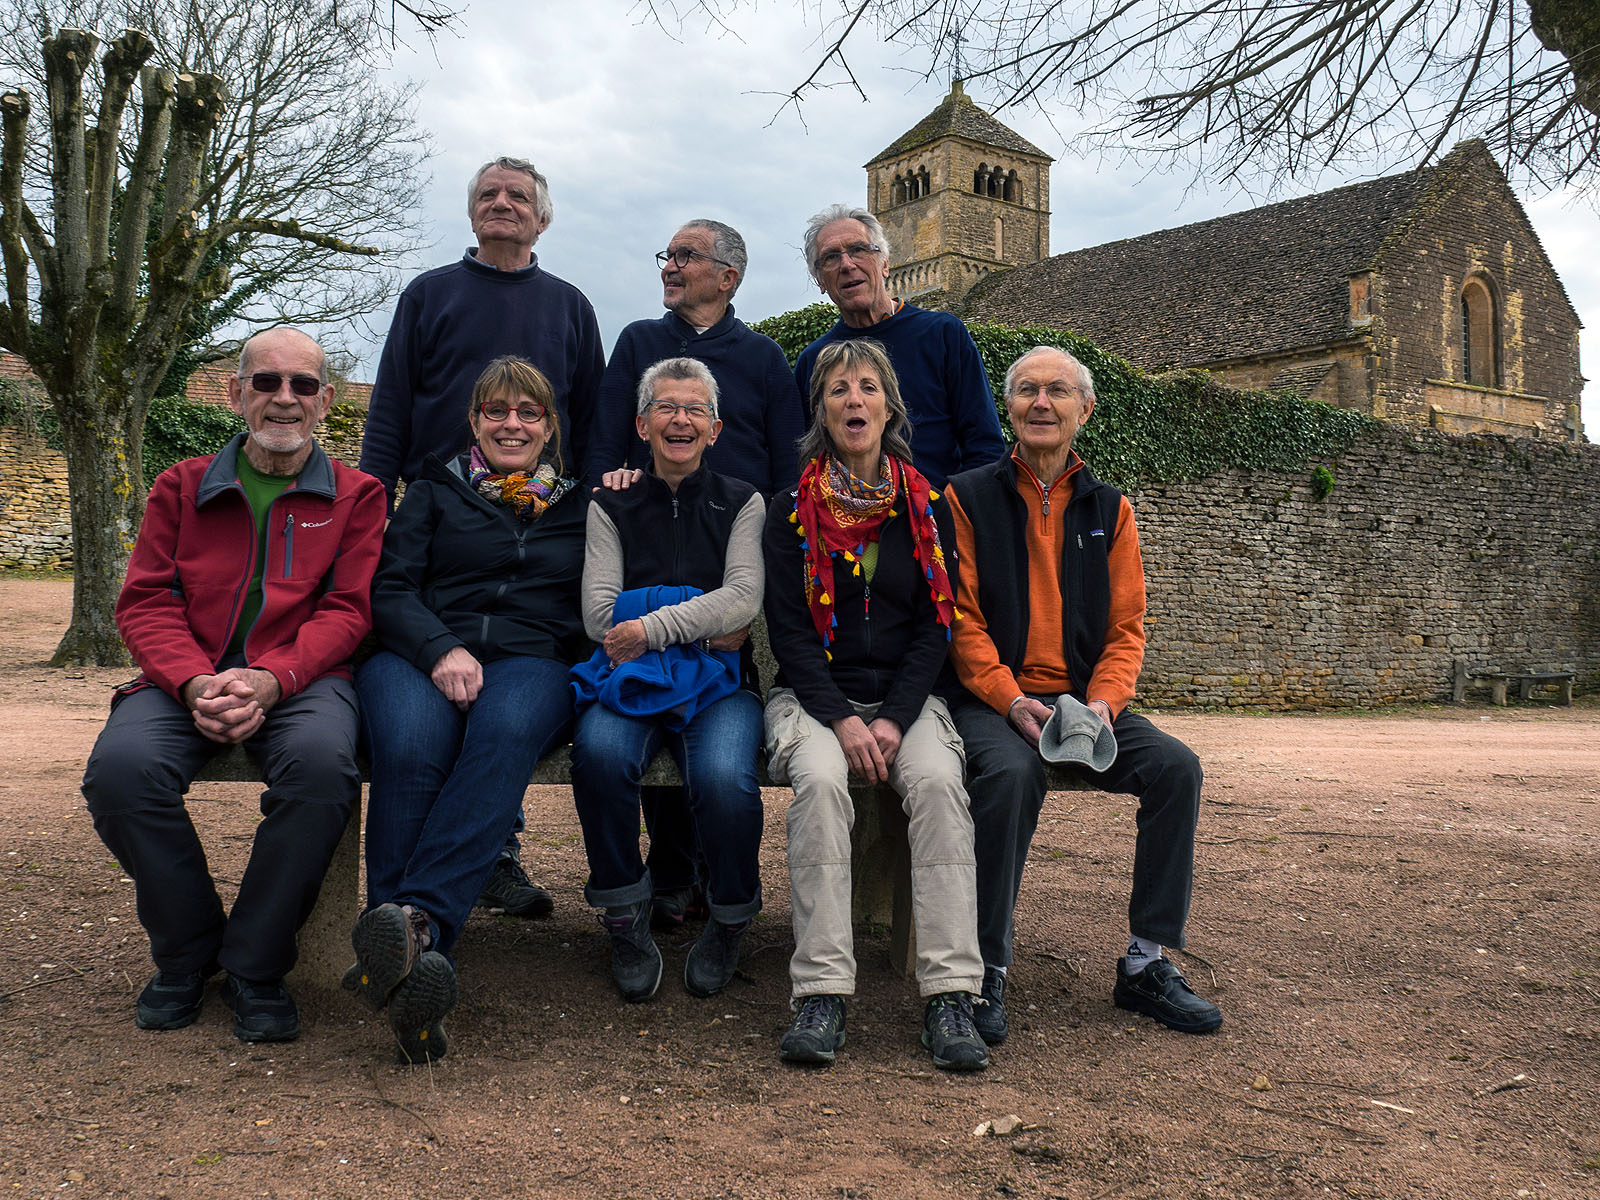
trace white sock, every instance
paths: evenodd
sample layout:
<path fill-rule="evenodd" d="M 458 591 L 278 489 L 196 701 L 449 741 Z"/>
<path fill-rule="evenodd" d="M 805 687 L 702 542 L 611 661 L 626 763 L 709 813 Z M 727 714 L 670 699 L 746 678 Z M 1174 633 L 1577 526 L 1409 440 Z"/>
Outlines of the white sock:
<path fill-rule="evenodd" d="M 1134 975 L 1145 969 L 1151 962 L 1161 957 L 1162 948 L 1160 944 L 1131 934 L 1124 956 L 1124 969 L 1129 976 Z"/>

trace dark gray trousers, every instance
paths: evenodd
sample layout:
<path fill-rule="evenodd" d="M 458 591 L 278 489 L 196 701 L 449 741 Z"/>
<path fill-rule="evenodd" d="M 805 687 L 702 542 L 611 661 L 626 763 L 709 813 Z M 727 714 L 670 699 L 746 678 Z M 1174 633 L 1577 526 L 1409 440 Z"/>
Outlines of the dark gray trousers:
<path fill-rule="evenodd" d="M 232 911 L 226 917 L 184 797 L 195 775 L 221 746 L 200 735 L 185 707 L 154 685 L 119 697 L 90 757 L 82 786 L 96 831 L 135 884 L 138 917 L 151 939 L 152 956 L 158 969 L 177 972 L 205 971 L 217 965 L 248 981 L 275 981 L 287 974 L 297 958 L 295 935 L 315 904 L 322 880 L 361 786 L 356 754 L 358 724 L 355 693 L 349 681 L 327 676 L 271 709 L 261 729 L 244 744 L 268 785 L 260 800 L 262 816 Z"/>
<path fill-rule="evenodd" d="M 1110 792 L 1135 795 L 1139 800 L 1129 921 L 1131 933 L 1173 948 L 1182 948 L 1192 889 L 1194 845 L 1202 778 L 1199 760 L 1190 749 L 1140 715 L 1125 711 L 1114 724 L 1118 748 L 1117 761 L 1104 774 L 1077 767 L 1088 784 Z M 1043 760 L 1006 718 L 975 698 L 963 695 L 950 709 L 965 746 L 977 868 L 979 948 L 986 966 L 1009 966 L 1012 958 L 1013 914 L 1029 849 L 1046 793 Z M 1035 697 L 1050 705 L 1055 697 Z"/>

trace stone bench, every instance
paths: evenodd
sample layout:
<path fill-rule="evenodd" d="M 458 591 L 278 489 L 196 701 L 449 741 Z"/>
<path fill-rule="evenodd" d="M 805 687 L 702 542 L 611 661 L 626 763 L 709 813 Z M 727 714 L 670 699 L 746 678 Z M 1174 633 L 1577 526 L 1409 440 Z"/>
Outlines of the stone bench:
<path fill-rule="evenodd" d="M 1556 704 L 1571 705 L 1574 672 L 1536 670 L 1508 671 L 1480 664 L 1471 664 L 1459 659 L 1454 662 L 1452 700 L 1461 704 L 1469 690 L 1486 687 L 1490 689 L 1492 702 L 1498 706 L 1507 706 L 1509 686 L 1516 684 L 1519 700 L 1525 702 L 1531 701 L 1534 687 L 1554 689 Z"/>
<path fill-rule="evenodd" d="M 890 965 L 902 975 L 911 976 L 915 961 L 915 933 L 911 902 L 908 822 L 897 793 L 888 787 L 857 784 L 850 789 L 856 817 L 852 832 L 853 917 L 857 924 L 878 924 L 890 929 Z M 301 931 L 299 960 L 290 982 L 296 990 L 333 990 L 351 961 L 350 930 L 361 909 L 360 874 L 363 799 L 357 803 L 326 875 L 318 903 Z M 196 782 L 235 782 L 259 784 L 257 769 L 242 747 L 232 747 L 217 754 L 196 778 Z M 570 786 L 570 747 L 562 746 L 541 758 L 530 779 L 530 785 Z M 662 750 L 652 761 L 644 777 L 645 786 L 676 787 L 683 783 L 671 755 Z M 1063 768 L 1046 765 L 1050 790 L 1082 790 L 1089 786 Z M 762 766 L 759 776 L 763 787 L 775 787 Z"/>

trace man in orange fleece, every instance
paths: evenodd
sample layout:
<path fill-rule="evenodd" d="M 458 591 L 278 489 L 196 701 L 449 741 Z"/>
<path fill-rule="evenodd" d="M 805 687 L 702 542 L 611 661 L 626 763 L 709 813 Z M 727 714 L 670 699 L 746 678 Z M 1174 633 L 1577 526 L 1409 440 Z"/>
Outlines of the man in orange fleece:
<path fill-rule="evenodd" d="M 1193 751 L 1128 710 L 1143 660 L 1146 592 L 1137 531 L 1130 503 L 1121 493 L 1096 479 L 1071 447 L 1094 408 L 1093 379 L 1081 362 L 1057 348 L 1035 347 L 1012 364 L 1005 379 L 1005 401 L 1018 441 L 1009 458 L 952 477 L 947 488 L 959 549 L 958 609 L 951 656 L 966 693 L 950 706 L 966 748 L 976 844 L 979 938 L 986 971 L 975 1022 L 986 1043 L 999 1044 L 1009 1033 L 1003 1000 L 1012 951 L 1013 909 L 1046 789 L 1038 742 L 1058 696 L 1071 695 L 1114 729 L 1118 755 L 1104 773 L 1081 768 L 1087 780 L 1106 791 L 1137 795 L 1139 802 L 1127 949 L 1118 961 L 1114 1002 L 1185 1033 L 1210 1032 L 1222 1024 L 1219 1009 L 1193 992 L 1161 947 L 1182 947 L 1192 885 L 1194 837 L 1203 772 Z"/>

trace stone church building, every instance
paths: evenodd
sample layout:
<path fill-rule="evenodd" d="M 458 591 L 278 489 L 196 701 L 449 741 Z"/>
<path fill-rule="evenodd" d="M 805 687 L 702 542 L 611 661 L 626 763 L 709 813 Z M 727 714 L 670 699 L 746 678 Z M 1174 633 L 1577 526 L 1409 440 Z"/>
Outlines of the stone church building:
<path fill-rule="evenodd" d="M 1580 440 L 1578 337 L 1580 321 L 1524 210 L 1483 141 L 1465 141 L 1431 166 L 1173 229 L 1053 256 L 1049 255 L 1049 156 L 974 104 L 957 81 L 937 108 L 868 163 L 868 206 L 884 224 L 892 248 L 890 287 L 894 295 L 967 318 L 1073 330 L 1148 370 L 1207 368 L 1233 386 L 1284 389 L 1400 422 L 1452 432 L 1489 432 L 1554 439 Z"/>

